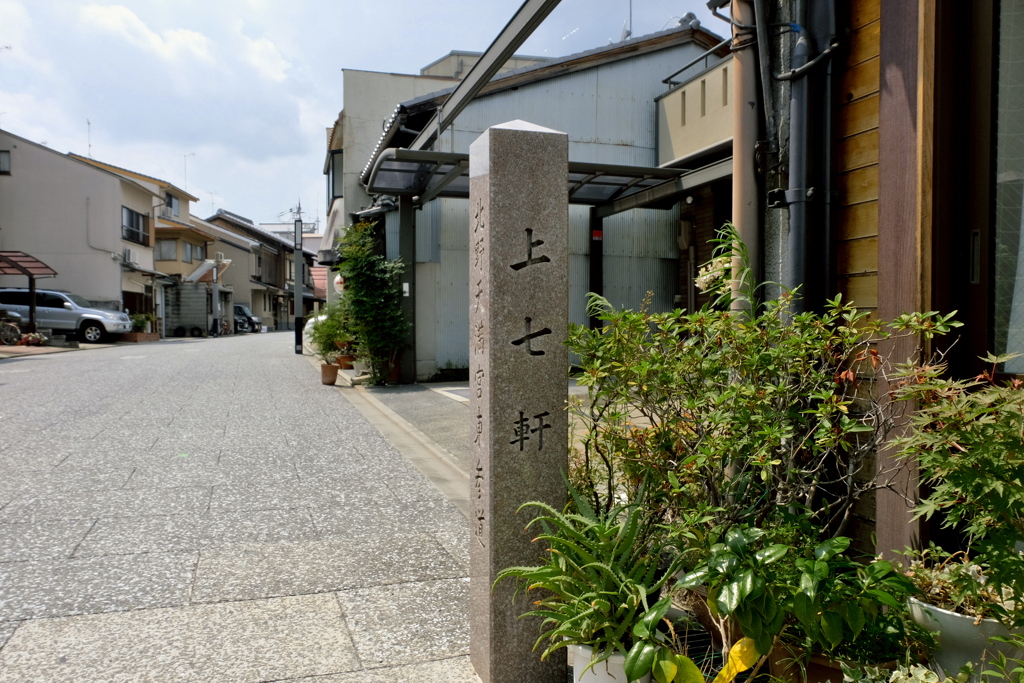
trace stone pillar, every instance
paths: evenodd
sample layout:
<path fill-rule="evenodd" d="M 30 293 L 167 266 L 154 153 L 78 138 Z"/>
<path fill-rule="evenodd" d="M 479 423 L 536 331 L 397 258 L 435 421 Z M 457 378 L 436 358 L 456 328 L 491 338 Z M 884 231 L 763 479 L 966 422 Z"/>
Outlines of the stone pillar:
<path fill-rule="evenodd" d="M 567 500 L 563 474 L 567 466 L 567 370 L 568 282 L 567 135 L 518 120 L 489 129 L 470 146 L 470 373 L 472 436 L 471 595 L 471 660 L 484 683 L 564 683 L 567 678 L 564 649 L 542 663 L 532 647 L 540 634 L 540 619 L 518 619 L 531 606 L 532 599 L 521 594 L 513 603 L 514 584 L 507 580 L 491 591 L 498 572 L 510 566 L 539 564 L 544 549 L 531 542 L 537 530 L 524 530 L 534 511 L 515 512 L 526 501 L 541 500 L 561 509 Z"/>

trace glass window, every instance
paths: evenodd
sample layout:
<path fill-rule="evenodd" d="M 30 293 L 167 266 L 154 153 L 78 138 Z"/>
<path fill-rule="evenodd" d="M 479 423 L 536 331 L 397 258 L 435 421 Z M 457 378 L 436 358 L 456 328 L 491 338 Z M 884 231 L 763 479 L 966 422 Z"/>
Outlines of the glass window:
<path fill-rule="evenodd" d="M 180 207 L 179 199 L 170 193 L 165 193 L 165 204 L 170 214 L 175 217 L 179 217 Z"/>
<path fill-rule="evenodd" d="M 996 125 L 996 144 L 993 272 L 994 278 L 994 341 L 996 354 L 1024 352 L 1024 214 L 1024 116 L 1020 116 L 1024 105 L 1024 0 L 1009 0 L 1000 3 Z M 1005 372 L 1024 373 L 1024 355 L 1005 363 Z"/>
<path fill-rule="evenodd" d="M 202 245 L 193 245 L 193 255 L 195 260 L 203 260 L 205 257 L 205 247 Z"/>
<path fill-rule="evenodd" d="M 27 291 L 7 291 L 3 292 L 0 292 L 0 304 L 27 306 L 29 300 Z"/>
<path fill-rule="evenodd" d="M 51 308 L 63 308 L 65 301 L 60 295 L 46 293 L 37 293 L 37 306 Z"/>
<path fill-rule="evenodd" d="M 155 260 L 159 260 L 163 261 L 170 260 L 172 261 L 177 259 L 177 240 L 171 239 L 158 239 L 156 242 L 156 247 Z"/>
<path fill-rule="evenodd" d="M 148 235 L 145 223 L 145 218 L 142 214 L 127 207 L 122 207 L 122 238 L 148 247 Z"/>
<path fill-rule="evenodd" d="M 11 164 L 10 151 L 6 150 L 0 150 L 0 175 L 9 175 L 11 172 Z"/>
<path fill-rule="evenodd" d="M 193 246 L 190 242 L 182 241 L 182 261 L 189 263 L 192 263 L 193 258 L 192 250 Z"/>

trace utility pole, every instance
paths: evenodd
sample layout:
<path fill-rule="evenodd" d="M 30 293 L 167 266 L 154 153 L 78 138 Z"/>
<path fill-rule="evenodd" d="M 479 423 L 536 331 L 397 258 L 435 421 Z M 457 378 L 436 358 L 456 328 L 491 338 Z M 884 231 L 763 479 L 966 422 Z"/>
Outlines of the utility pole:
<path fill-rule="evenodd" d="M 295 211 L 294 232 L 294 241 L 293 298 L 295 333 L 295 353 L 300 356 L 303 352 L 302 330 L 304 322 L 303 309 L 303 292 L 304 268 L 302 229 L 302 222 L 301 199 Z"/>

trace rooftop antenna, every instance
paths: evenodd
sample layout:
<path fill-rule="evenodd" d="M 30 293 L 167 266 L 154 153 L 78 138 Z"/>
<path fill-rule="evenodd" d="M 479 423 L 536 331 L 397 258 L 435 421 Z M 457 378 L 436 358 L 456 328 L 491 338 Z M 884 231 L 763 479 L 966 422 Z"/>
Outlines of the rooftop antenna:
<path fill-rule="evenodd" d="M 88 157 L 92 159 L 91 148 L 91 121 L 87 118 L 87 129 L 88 151 Z"/>
<path fill-rule="evenodd" d="M 191 156 L 195 156 L 195 152 L 191 152 L 183 154 L 183 169 L 184 173 L 183 180 L 183 185 L 182 189 L 187 193 L 187 159 Z"/>

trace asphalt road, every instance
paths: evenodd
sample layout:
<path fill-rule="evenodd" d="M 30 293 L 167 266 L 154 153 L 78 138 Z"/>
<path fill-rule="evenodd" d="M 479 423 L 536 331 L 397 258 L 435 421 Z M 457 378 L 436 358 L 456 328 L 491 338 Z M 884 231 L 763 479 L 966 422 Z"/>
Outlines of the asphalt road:
<path fill-rule="evenodd" d="M 467 659 L 467 519 L 347 399 L 342 389 L 320 386 L 318 368 L 293 352 L 290 334 L 265 334 L 105 348 L 0 361 L 0 681 L 280 681 L 315 676 L 318 683 L 478 682 Z"/>

